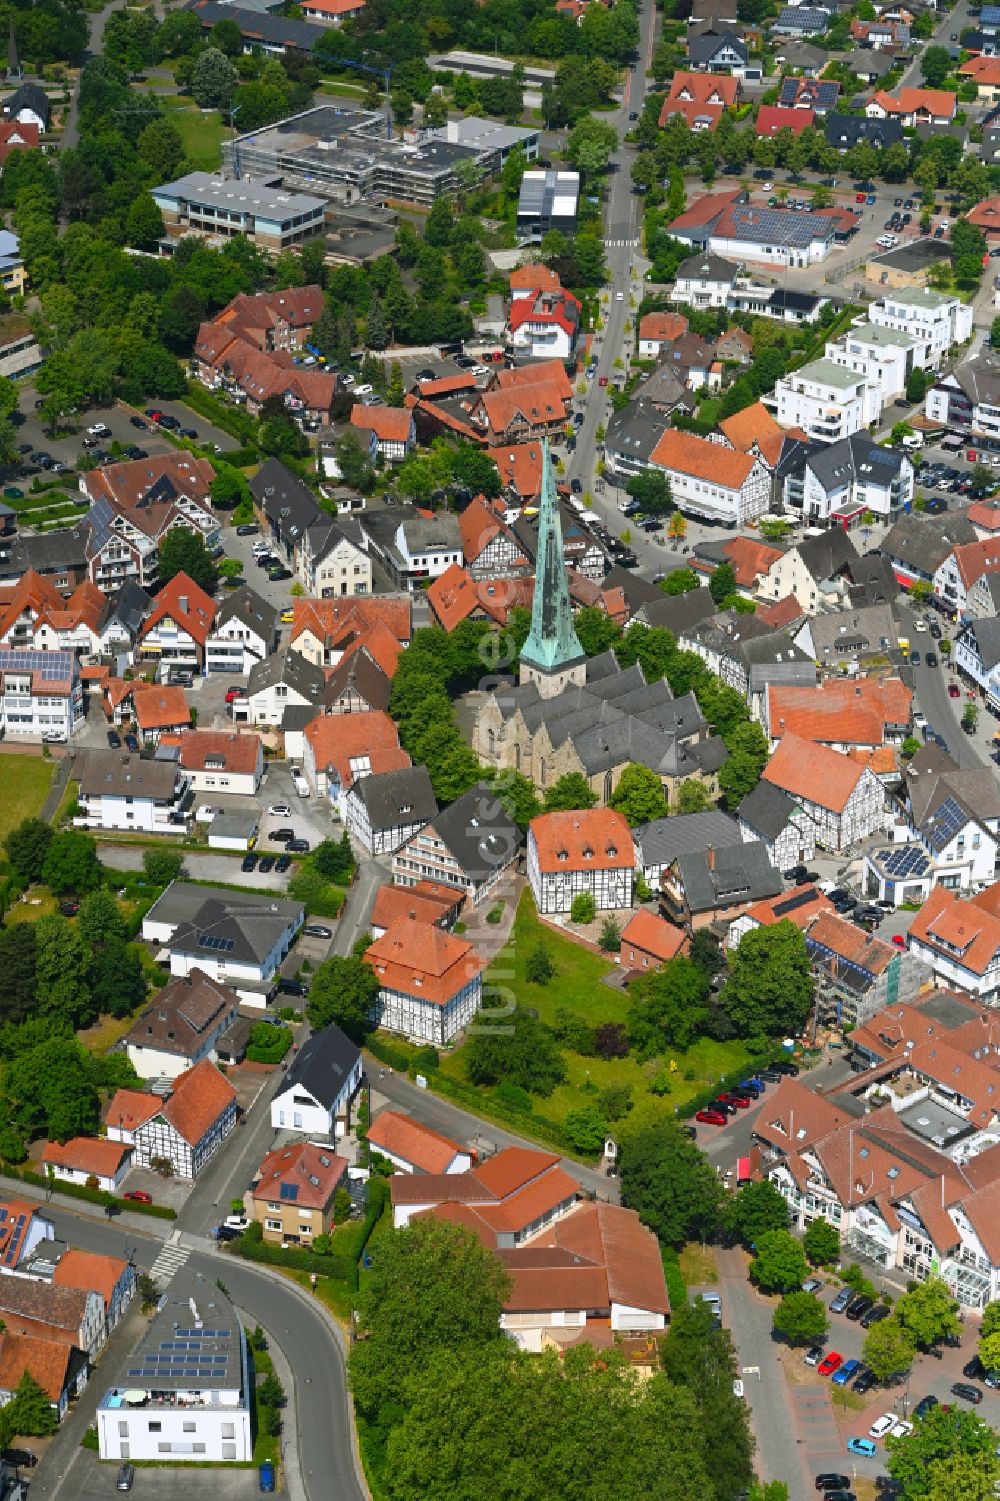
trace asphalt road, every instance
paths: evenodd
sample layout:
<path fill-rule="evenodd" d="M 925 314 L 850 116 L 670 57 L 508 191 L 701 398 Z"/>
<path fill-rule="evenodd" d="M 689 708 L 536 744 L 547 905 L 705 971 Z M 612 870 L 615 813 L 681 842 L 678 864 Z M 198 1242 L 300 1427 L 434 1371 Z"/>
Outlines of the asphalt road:
<path fill-rule="evenodd" d="M 952 672 L 939 654 L 940 667 L 934 668 L 926 666 L 926 653 L 937 645 L 929 634 L 916 632 L 912 627 L 917 613 L 900 603 L 899 612 L 902 626 L 909 625 L 909 637 L 912 649 L 920 651 L 921 663 L 912 667 L 916 703 L 926 716 L 929 723 L 946 741 L 950 755 L 964 768 L 980 766 L 986 759 L 976 741 L 984 742 L 987 735 L 992 734 L 993 722 L 989 715 L 981 714 L 981 729 L 977 737 L 970 736 L 961 730 L 959 720 L 965 699 L 964 680 Z M 947 687 L 952 680 L 963 684 L 963 697 L 949 698 Z"/>

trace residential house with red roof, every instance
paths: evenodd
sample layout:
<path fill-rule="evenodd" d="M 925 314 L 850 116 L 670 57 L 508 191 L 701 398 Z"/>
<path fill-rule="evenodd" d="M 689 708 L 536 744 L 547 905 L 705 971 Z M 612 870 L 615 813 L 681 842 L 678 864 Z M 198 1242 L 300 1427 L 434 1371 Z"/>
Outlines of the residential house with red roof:
<path fill-rule="evenodd" d="M 520 845 L 519 830 L 490 786 L 480 781 L 443 809 L 434 812 L 427 823 L 397 848 L 392 863 L 394 883 L 405 888 L 418 887 L 430 880 L 463 892 L 470 908 L 483 905 L 493 894 L 516 862 Z"/>
<path fill-rule="evenodd" d="M 252 1220 L 261 1225 L 264 1241 L 273 1244 L 311 1246 L 318 1235 L 329 1234 L 334 1224 L 334 1203 L 337 1190 L 346 1184 L 348 1161 L 322 1144 L 299 1140 L 280 1145 L 263 1157 L 250 1193 Z"/>
<path fill-rule="evenodd" d="M 131 1167 L 131 1149 L 124 1144 L 97 1137 L 77 1136 L 65 1142 L 48 1142 L 43 1150 L 42 1161 L 45 1172 L 55 1178 L 80 1185 L 99 1188 L 107 1192 L 116 1193 Z"/>
<path fill-rule="evenodd" d="M 366 0 L 302 0 L 301 9 L 305 19 L 315 21 L 325 26 L 340 27 L 345 20 L 357 19 L 364 11 Z"/>
<path fill-rule="evenodd" d="M 342 715 L 320 715 L 309 722 L 304 730 L 303 771 L 315 795 L 328 798 L 340 806 L 356 778 L 410 766 L 410 757 L 400 745 L 396 725 L 384 710 Z"/>
<path fill-rule="evenodd" d="M 527 876 L 538 912 L 543 915 L 569 913 L 574 898 L 583 892 L 593 896 L 598 910 L 623 910 L 632 906 L 635 854 L 632 833 L 623 814 L 607 807 L 587 810 L 544 813 L 532 820 L 528 830 Z"/>
<path fill-rule="evenodd" d="M 673 77 L 669 93 L 662 107 L 658 122 L 661 129 L 673 117 L 678 116 L 684 119 L 693 132 L 714 131 L 726 110 L 734 108 L 737 102 L 739 83 L 735 77 L 707 72 L 695 72 L 677 71 Z"/>
<path fill-rule="evenodd" d="M 134 1166 L 150 1168 L 160 1161 L 168 1161 L 175 1176 L 189 1181 L 196 1177 L 235 1127 L 237 1117 L 235 1088 L 212 1061 L 206 1058 L 178 1076 L 164 1096 L 127 1089 L 118 1090 L 107 1108 L 106 1128 L 109 1141 L 125 1143 L 132 1148 Z"/>
<path fill-rule="evenodd" d="M 366 1136 L 368 1144 L 402 1173 L 446 1175 L 466 1172 L 471 1168 L 475 1154 L 428 1126 L 400 1112 L 390 1109 L 383 1109 L 369 1127 Z"/>
<path fill-rule="evenodd" d="M 761 927 L 769 927 L 781 921 L 790 921 L 801 931 L 820 913 L 834 913 L 835 909 L 828 896 L 816 886 L 803 886 L 754 902 L 730 924 L 725 941 L 726 949 L 734 949 L 746 933 Z"/>
<path fill-rule="evenodd" d="M 758 110 L 755 129 L 757 137 L 773 137 L 783 130 L 790 129 L 797 138 L 807 128 L 811 128 L 815 118 L 814 111 L 810 108 L 801 108 L 792 106 L 762 105 Z"/>
<path fill-rule="evenodd" d="M 667 428 L 651 453 L 650 466 L 666 472 L 675 504 L 687 515 L 742 526 L 765 513 L 769 507 L 770 482 L 766 467 L 754 453 L 736 453 L 719 444 L 673 428 Z"/>
<path fill-rule="evenodd" d="M 521 443 L 486 449 L 487 456 L 497 464 L 501 484 L 509 499 L 521 505 L 538 500 L 541 492 L 543 452 L 541 443 Z"/>
<path fill-rule="evenodd" d="M 689 935 L 685 931 L 647 908 L 640 908 L 630 919 L 622 931 L 619 954 L 619 962 L 624 972 L 640 973 L 657 968 L 686 951 L 690 945 Z"/>
<path fill-rule="evenodd" d="M 37 123 L 18 120 L 14 118 L 0 121 L 0 167 L 4 163 L 12 151 L 37 149 L 40 144 L 41 131 Z"/>
<path fill-rule="evenodd" d="M 416 429 L 412 409 L 407 407 L 371 406 L 356 403 L 352 409 L 350 425 L 367 440 L 367 434 L 374 433 L 377 443 L 377 454 L 386 462 L 401 463 L 416 446 Z"/>
<path fill-rule="evenodd" d="M 93 582 L 110 594 L 132 579 L 146 589 L 155 583 L 158 564 L 158 548 L 166 534 L 175 527 L 184 526 L 200 537 L 211 550 L 219 540 L 219 522 L 210 505 L 209 491 L 216 472 L 209 462 L 185 452 L 172 452 L 100 467 L 80 476 L 79 489 L 89 500 L 87 550 L 88 571 Z"/>
<path fill-rule="evenodd" d="M 206 642 L 215 622 L 217 607 L 215 601 L 185 573 L 179 572 L 160 590 L 153 607 L 140 632 L 137 644 L 137 662 L 156 664 L 159 681 L 166 682 L 172 669 L 177 668 L 200 674 L 204 672 Z"/>
<path fill-rule="evenodd" d="M 505 520 L 491 504 L 482 499 L 474 499 L 459 515 L 458 521 L 462 542 L 465 565 L 473 580 L 513 577 L 532 571 L 532 561 Z"/>
<path fill-rule="evenodd" d="M 144 744 L 157 745 L 163 733 L 177 734 L 190 728 L 192 720 L 191 711 L 184 688 L 177 686 L 164 686 L 135 683 L 132 689 L 132 713 L 137 734 Z"/>
<path fill-rule="evenodd" d="M 508 347 L 516 357 L 535 359 L 555 358 L 566 362 L 574 356 L 580 330 L 580 303 L 572 293 L 561 288 L 557 291 L 539 290 L 534 297 L 519 296 L 512 301 L 507 316 L 506 339 Z"/>
<path fill-rule="evenodd" d="M 944 90 L 910 87 L 902 87 L 894 95 L 881 90 L 877 91 L 866 107 L 866 117 L 875 119 L 894 118 L 906 129 L 922 125 L 947 125 L 953 123 L 957 109 L 957 97 L 955 93 Z"/>
<path fill-rule="evenodd" d="M 335 374 L 299 363 L 293 351 L 304 346 L 323 305 L 322 288 L 315 285 L 254 296 L 237 296 L 213 321 L 203 323 L 197 332 L 190 371 L 208 389 L 219 390 L 244 404 L 247 411 L 257 415 L 268 398 L 281 398 L 289 411 L 312 429 L 330 421 L 339 383 Z"/>
<path fill-rule="evenodd" d="M 633 1211 L 605 1203 L 578 1203 L 578 1189 L 554 1154 L 509 1147 L 463 1173 L 396 1174 L 390 1181 L 395 1224 L 431 1217 L 468 1228 L 503 1263 L 512 1284 L 501 1317 L 501 1327 L 523 1348 L 537 1352 L 549 1345 L 561 1350 L 577 1343 L 610 1344 L 640 1339 L 665 1328 L 670 1309 L 657 1242 Z"/>
<path fill-rule="evenodd" d="M 960 619 L 966 615 L 974 586 L 986 577 L 1000 572 L 1000 538 L 996 539 L 956 545 L 935 571 L 933 581 L 934 594 L 941 606 L 953 618 Z M 990 597 L 987 591 L 984 601 Z"/>
<path fill-rule="evenodd" d="M 38 1245 L 54 1238 L 55 1230 L 53 1223 L 43 1215 L 40 1205 L 34 1202 L 9 1197 L 0 1201 L 0 1275 L 12 1272 L 31 1255 Z"/>
<path fill-rule="evenodd" d="M 465 893 L 460 887 L 425 878 L 412 885 L 384 884 L 378 888 L 369 920 L 369 926 L 374 938 L 380 937 L 399 920 L 405 917 L 452 930 L 465 904 Z"/>
<path fill-rule="evenodd" d="M 412 602 L 406 595 L 390 596 L 294 600 L 289 647 L 317 666 L 336 667 L 344 655 L 362 639 L 367 639 L 375 627 L 385 628 L 402 649 L 409 643 L 412 633 Z M 379 654 L 378 661 L 387 672 L 391 665 Z"/>
<path fill-rule="evenodd" d="M 938 885 L 932 891 L 912 921 L 907 936 L 909 950 L 931 965 L 938 983 L 956 988 L 994 1006 L 1000 998 L 1000 915 L 997 910 L 1000 886 L 993 885 L 970 897 Z"/>
<path fill-rule="evenodd" d="M 830 851 L 838 852 L 883 829 L 886 816 L 886 792 L 879 779 L 867 766 L 826 746 L 808 741 L 793 733 L 784 733 L 762 774 L 763 779 L 787 794 L 809 817 L 813 825 L 816 845 Z"/>
<path fill-rule="evenodd" d="M 689 319 L 681 313 L 668 310 L 648 312 L 639 321 L 639 354 L 645 358 L 658 358 L 666 346 L 683 335 L 688 331 Z"/>
<path fill-rule="evenodd" d="M 0 1331 L 0 1403 L 5 1406 L 14 1398 L 19 1384 L 26 1373 L 32 1377 L 46 1395 L 59 1423 L 65 1418 L 71 1397 L 77 1397 L 87 1384 L 88 1359 L 80 1350 L 46 1338 Z"/>
<path fill-rule="evenodd" d="M 845 753 L 854 748 L 868 750 L 888 744 L 900 744 L 909 732 L 913 701 L 912 691 L 898 678 L 867 677 L 848 681 L 831 677 L 812 687 L 771 683 L 766 690 L 764 723 L 773 748 L 788 733 Z"/>
<path fill-rule="evenodd" d="M 561 359 L 551 358 L 538 363 L 495 372 L 486 387 L 472 404 L 469 416 L 472 430 L 492 447 L 536 441 L 563 428 L 568 420 L 573 387 Z"/>
<path fill-rule="evenodd" d="M 6 1332 L 52 1342 L 67 1349 L 77 1349 L 92 1358 L 106 1339 L 106 1324 L 102 1297 L 96 1291 L 56 1285 L 33 1277 L 0 1276 L 0 1319 Z"/>
<path fill-rule="evenodd" d="M 70 1247 L 59 1257 L 52 1279 L 54 1286 L 73 1288 L 85 1292 L 95 1292 L 101 1297 L 104 1307 L 106 1329 L 109 1334 L 116 1326 L 135 1294 L 138 1278 L 137 1269 L 132 1261 L 118 1256 L 96 1253 Z"/>
<path fill-rule="evenodd" d="M 161 747 L 176 746 L 178 764 L 185 773 L 192 789 L 197 793 L 225 793 L 229 795 L 253 795 L 258 790 L 263 774 L 264 761 L 262 743 L 258 735 L 238 730 L 191 729 L 179 735 L 161 734 L 159 742 Z"/>
<path fill-rule="evenodd" d="M 378 979 L 379 991 L 371 1016 L 378 1026 L 440 1047 L 448 1044 L 469 1022 L 481 1006 L 482 972 L 486 963 L 468 941 L 428 923 L 403 917 L 365 951 L 363 959 Z"/>
<path fill-rule="evenodd" d="M 102 591 L 88 579 L 83 580 L 66 599 L 48 580 L 30 568 L 20 578 L 7 598 L 0 605 L 0 646 L 15 649 L 24 648 L 46 651 L 66 651 L 89 656 L 99 654 L 112 609 L 109 601 Z"/>

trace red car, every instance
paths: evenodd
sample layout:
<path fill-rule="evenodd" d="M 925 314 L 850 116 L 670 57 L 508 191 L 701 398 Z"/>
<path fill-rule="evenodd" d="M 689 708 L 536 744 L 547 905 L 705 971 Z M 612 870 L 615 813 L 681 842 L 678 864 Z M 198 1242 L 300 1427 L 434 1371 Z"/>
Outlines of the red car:
<path fill-rule="evenodd" d="M 959 687 L 956 683 L 953 682 L 948 684 L 948 693 L 951 698 L 961 697 L 961 691 Z"/>
<path fill-rule="evenodd" d="M 890 942 L 895 946 L 901 949 L 905 949 L 906 945 L 906 938 L 901 934 L 893 934 Z"/>
<path fill-rule="evenodd" d="M 861 192 L 856 194 L 856 203 L 864 204 L 866 200 L 866 194 Z"/>
<path fill-rule="evenodd" d="M 843 1363 L 844 1356 L 835 1351 L 829 1353 L 820 1363 L 817 1369 L 819 1374 L 826 1376 L 832 1376 Z"/>
<path fill-rule="evenodd" d="M 599 378 L 598 383 L 599 387 L 606 387 L 608 384 L 608 377 L 604 376 Z"/>
<path fill-rule="evenodd" d="M 695 1120 L 700 1123 L 716 1125 L 725 1125 L 727 1121 L 727 1117 L 720 1112 L 710 1109 L 706 1109 L 696 1113 Z"/>
<path fill-rule="evenodd" d="M 225 700 L 226 704 L 231 704 L 236 700 L 246 697 L 246 690 L 238 687 L 232 687 L 226 691 Z"/>
<path fill-rule="evenodd" d="M 751 1102 L 748 1098 L 726 1094 L 720 1097 L 727 1104 L 734 1106 L 738 1109 L 748 1109 Z"/>
<path fill-rule="evenodd" d="M 124 1193 L 123 1198 L 130 1201 L 146 1204 L 153 1204 L 152 1196 L 148 1192 L 140 1190 L 132 1190 Z"/>

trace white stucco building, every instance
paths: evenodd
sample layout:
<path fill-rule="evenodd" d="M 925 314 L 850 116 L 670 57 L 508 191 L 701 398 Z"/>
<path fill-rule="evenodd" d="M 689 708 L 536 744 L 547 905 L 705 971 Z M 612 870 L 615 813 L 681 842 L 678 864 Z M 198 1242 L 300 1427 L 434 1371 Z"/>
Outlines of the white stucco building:
<path fill-rule="evenodd" d="M 359 1048 L 336 1026 L 331 1024 L 312 1035 L 296 1054 L 278 1092 L 272 1097 L 270 1109 L 272 1129 L 285 1131 L 289 1130 L 311 1137 L 341 1137 L 348 1128 L 351 1101 L 360 1086 L 362 1077 L 362 1058 Z"/>
<path fill-rule="evenodd" d="M 800 426 L 811 438 L 826 442 L 835 442 L 861 430 L 879 418 L 881 406 L 877 389 L 869 386 L 866 379 L 827 358 L 821 358 L 788 374 L 776 383 L 774 393 L 777 420 L 784 427 Z"/>

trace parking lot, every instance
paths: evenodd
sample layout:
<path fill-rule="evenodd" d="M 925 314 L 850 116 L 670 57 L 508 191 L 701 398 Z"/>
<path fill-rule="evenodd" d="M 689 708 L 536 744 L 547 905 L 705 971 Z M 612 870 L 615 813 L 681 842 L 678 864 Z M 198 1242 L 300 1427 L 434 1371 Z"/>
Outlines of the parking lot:
<path fill-rule="evenodd" d="M 178 1494 L 197 1495 L 202 1487 L 213 1492 L 213 1501 L 246 1501 L 259 1494 L 256 1468 L 219 1465 L 207 1467 L 185 1464 L 182 1479 L 176 1465 L 136 1466 L 132 1493 L 141 1497 L 164 1501 L 174 1501 Z M 118 1463 L 103 1463 L 93 1451 L 79 1450 L 69 1472 L 61 1482 L 61 1495 L 65 1501 L 105 1501 L 114 1494 Z"/>

